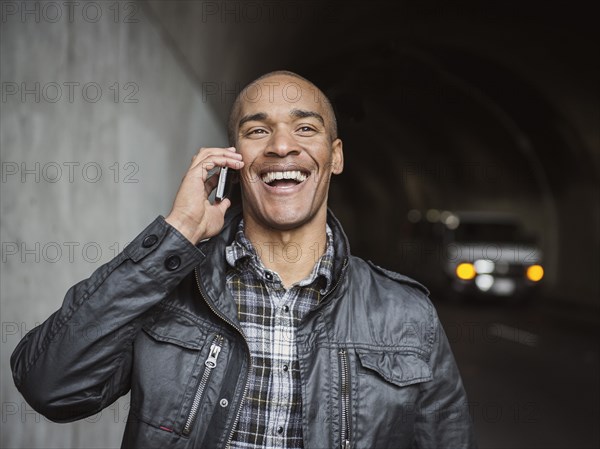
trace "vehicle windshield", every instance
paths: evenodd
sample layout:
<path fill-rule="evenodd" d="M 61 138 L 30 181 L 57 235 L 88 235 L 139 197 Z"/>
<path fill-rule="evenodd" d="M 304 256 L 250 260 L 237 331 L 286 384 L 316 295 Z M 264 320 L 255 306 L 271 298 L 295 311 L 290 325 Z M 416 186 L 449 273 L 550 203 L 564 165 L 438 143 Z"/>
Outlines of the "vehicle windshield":
<path fill-rule="evenodd" d="M 455 241 L 464 242 L 484 242 L 507 243 L 533 243 L 533 239 L 524 236 L 520 227 L 515 223 L 466 223 L 462 222 L 454 232 L 454 237 Z"/>

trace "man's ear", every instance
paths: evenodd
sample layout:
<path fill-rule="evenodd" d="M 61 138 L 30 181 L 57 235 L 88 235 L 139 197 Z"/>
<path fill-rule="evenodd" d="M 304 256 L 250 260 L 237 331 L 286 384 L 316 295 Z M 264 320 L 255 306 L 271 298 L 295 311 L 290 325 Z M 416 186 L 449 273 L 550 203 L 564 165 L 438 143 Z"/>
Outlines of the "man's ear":
<path fill-rule="evenodd" d="M 344 165 L 343 144 L 341 139 L 337 138 L 332 142 L 332 173 L 336 175 L 342 173 Z"/>

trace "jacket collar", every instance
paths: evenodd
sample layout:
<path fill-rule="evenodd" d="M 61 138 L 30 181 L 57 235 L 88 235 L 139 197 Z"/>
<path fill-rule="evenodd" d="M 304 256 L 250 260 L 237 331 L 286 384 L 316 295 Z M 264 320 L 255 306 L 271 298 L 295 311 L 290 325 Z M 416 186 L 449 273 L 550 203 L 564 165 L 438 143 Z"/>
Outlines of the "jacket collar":
<path fill-rule="evenodd" d="M 225 248 L 234 240 L 237 229 L 242 216 L 241 206 L 237 205 L 229 208 L 226 214 L 222 231 L 217 235 L 198 244 L 199 249 L 204 256 L 196 268 L 199 287 L 204 298 L 213 311 L 235 327 L 240 328 L 237 316 L 237 310 L 235 302 L 226 287 L 226 271 L 228 266 L 225 257 Z M 340 283 L 350 252 L 349 243 L 340 223 L 329 208 L 327 214 L 327 222 L 333 232 L 334 258 L 332 284 L 333 290 Z"/>

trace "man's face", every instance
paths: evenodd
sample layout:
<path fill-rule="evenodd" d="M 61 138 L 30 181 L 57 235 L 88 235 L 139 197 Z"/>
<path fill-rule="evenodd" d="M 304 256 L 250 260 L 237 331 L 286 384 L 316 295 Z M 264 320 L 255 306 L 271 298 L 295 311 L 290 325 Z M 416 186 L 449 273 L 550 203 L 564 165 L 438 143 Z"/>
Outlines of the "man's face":
<path fill-rule="evenodd" d="M 331 131 L 331 119 L 322 97 L 314 86 L 294 77 L 282 75 L 265 78 L 250 87 L 242 96 L 237 122 L 236 147 L 243 157 L 245 164 L 241 172 L 242 195 L 244 211 L 256 224 L 279 230 L 290 230 L 304 225 L 320 214 L 325 217 L 330 175 L 341 173 L 343 166 L 342 142 L 338 139 L 332 140 Z"/>

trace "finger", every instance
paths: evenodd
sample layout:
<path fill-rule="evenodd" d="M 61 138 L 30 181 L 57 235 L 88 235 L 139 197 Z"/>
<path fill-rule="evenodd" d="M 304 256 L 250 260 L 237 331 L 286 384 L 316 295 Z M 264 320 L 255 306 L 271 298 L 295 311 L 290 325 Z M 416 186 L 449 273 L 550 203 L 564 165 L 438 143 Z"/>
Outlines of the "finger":
<path fill-rule="evenodd" d="M 216 206 L 221 212 L 224 216 L 229 207 L 231 206 L 231 202 L 228 198 L 224 198 L 223 200 L 218 203 L 215 204 L 215 208 Z"/>
<path fill-rule="evenodd" d="M 217 167 L 222 167 L 226 166 L 231 167 L 237 170 L 238 163 L 242 162 L 241 155 L 235 156 L 233 158 L 231 154 L 216 154 L 200 159 L 196 159 L 192 164 L 189 170 L 193 170 L 198 167 L 202 167 L 207 170 L 211 170 Z"/>
<path fill-rule="evenodd" d="M 217 150 L 224 150 L 232 152 L 237 152 L 236 148 L 232 146 L 230 147 L 202 147 L 197 150 L 196 155 L 208 152 L 208 151 Z"/>
<path fill-rule="evenodd" d="M 209 178 L 209 172 L 216 167 L 228 167 L 234 170 L 240 170 L 244 165 L 243 161 L 237 159 L 233 159 L 225 157 L 214 156 L 201 163 L 197 164 L 188 171 L 195 176 L 200 175 L 205 183 Z"/>
<path fill-rule="evenodd" d="M 192 162 L 191 167 L 193 167 L 206 161 L 207 161 L 213 157 L 230 157 L 236 160 L 242 160 L 241 154 L 237 153 L 234 147 L 230 147 L 228 148 L 201 148 L 196 155 L 192 158 Z"/>

